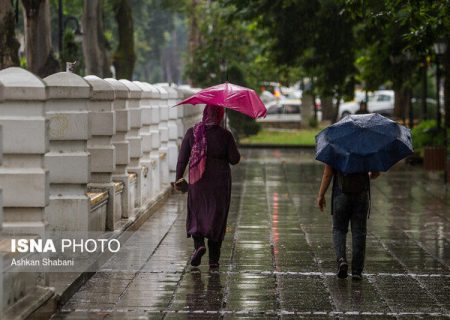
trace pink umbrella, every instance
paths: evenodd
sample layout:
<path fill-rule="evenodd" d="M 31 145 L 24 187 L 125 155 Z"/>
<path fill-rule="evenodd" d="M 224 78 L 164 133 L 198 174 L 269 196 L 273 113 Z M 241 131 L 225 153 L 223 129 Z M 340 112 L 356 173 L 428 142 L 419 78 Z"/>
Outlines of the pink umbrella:
<path fill-rule="evenodd" d="M 254 90 L 236 85 L 226 82 L 228 83 L 221 84 L 203 89 L 194 95 L 178 103 L 177 105 L 186 104 L 208 104 L 215 105 L 234 110 L 249 116 L 249 117 L 254 118 L 265 117 L 267 110 L 263 103 Z"/>

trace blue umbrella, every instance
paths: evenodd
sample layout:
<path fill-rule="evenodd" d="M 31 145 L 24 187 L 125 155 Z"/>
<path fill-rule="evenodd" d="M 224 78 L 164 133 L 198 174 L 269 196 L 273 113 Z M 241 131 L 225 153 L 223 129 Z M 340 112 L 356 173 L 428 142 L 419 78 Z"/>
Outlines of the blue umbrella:
<path fill-rule="evenodd" d="M 338 122 L 321 131 L 316 137 L 316 159 L 327 164 L 336 169 L 344 173 L 351 173 L 375 171 L 386 171 L 396 163 L 402 159 L 413 153 L 410 129 L 400 125 L 393 121 L 378 114 L 374 114 L 352 115 L 347 116 Z"/>

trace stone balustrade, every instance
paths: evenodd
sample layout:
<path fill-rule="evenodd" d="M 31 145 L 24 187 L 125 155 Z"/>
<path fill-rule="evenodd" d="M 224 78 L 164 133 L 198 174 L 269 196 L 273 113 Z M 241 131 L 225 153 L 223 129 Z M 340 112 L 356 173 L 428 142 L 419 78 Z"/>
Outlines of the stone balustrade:
<path fill-rule="evenodd" d="M 177 101 L 195 92 L 186 88 L 182 90 L 164 85 L 152 85 L 145 82 L 99 78 L 95 76 L 82 77 L 69 72 L 60 72 L 42 79 L 21 68 L 8 68 L 0 71 L 0 228 L 3 232 L 0 241 L 0 263 L 2 263 L 12 234 L 43 234 L 47 231 L 122 231 L 134 221 L 145 214 L 146 210 L 169 193 L 170 172 L 174 173 L 180 140 L 188 127 L 200 120 L 202 108 L 192 106 L 171 108 Z M 39 300 L 55 293 L 48 286 L 48 278 L 39 273 L 5 272 L 4 267 L 0 275 L 0 315 L 18 311 L 18 302 L 27 298 L 28 309 L 38 308 L 33 303 L 33 293 Z"/>

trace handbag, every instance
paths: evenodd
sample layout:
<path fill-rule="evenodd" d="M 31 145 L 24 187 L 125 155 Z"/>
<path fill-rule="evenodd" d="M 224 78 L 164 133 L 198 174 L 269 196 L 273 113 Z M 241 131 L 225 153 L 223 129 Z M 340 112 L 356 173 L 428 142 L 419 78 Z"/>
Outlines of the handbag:
<path fill-rule="evenodd" d="M 171 183 L 175 190 L 180 191 L 183 193 L 187 192 L 188 190 L 188 185 L 187 181 L 183 178 L 181 178 L 175 182 L 173 182 Z"/>

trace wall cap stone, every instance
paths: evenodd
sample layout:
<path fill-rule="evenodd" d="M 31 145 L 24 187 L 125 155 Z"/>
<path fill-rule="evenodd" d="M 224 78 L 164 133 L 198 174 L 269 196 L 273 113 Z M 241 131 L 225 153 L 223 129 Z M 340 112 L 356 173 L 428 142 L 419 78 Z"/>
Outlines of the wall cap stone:
<path fill-rule="evenodd" d="M 119 81 L 129 88 L 130 94 L 129 98 L 132 99 L 140 99 L 142 95 L 143 90 L 136 84 L 126 79 L 120 79 Z"/>
<path fill-rule="evenodd" d="M 118 80 L 113 78 L 105 78 L 104 80 L 108 82 L 113 88 L 115 91 L 116 98 L 121 99 L 125 99 L 129 98 L 130 94 L 130 91 L 127 86 Z"/>
<path fill-rule="evenodd" d="M 178 97 L 178 91 L 172 87 L 168 86 L 160 86 L 165 90 L 166 90 L 168 94 L 168 98 L 171 99 L 177 99 Z"/>
<path fill-rule="evenodd" d="M 89 75 L 84 77 L 84 78 L 92 87 L 92 93 L 91 100 L 105 100 L 110 101 L 114 100 L 115 96 L 115 92 L 114 88 L 110 85 L 110 83 L 94 75 Z"/>
<path fill-rule="evenodd" d="M 60 72 L 51 75 L 43 79 L 47 86 L 47 95 L 48 99 L 65 99 L 88 98 L 91 96 L 91 86 L 81 77 L 71 72 Z"/>
<path fill-rule="evenodd" d="M 46 100 L 46 87 L 44 81 L 32 73 L 24 69 L 17 67 L 11 67 L 1 70 L 0 71 L 0 81 L 3 85 L 3 100 L 17 100 L 21 101 L 26 100 L 36 100 L 41 101 Z"/>
<path fill-rule="evenodd" d="M 160 99 L 167 99 L 169 98 L 169 94 L 168 94 L 167 90 L 166 90 L 160 85 L 157 84 L 153 86 L 156 88 L 157 88 L 157 89 L 160 93 Z"/>
<path fill-rule="evenodd" d="M 138 81 L 133 81 L 133 83 L 139 87 L 142 91 L 142 93 L 141 98 L 145 99 L 149 99 L 153 98 L 153 92 L 146 86 L 144 82 Z"/>

